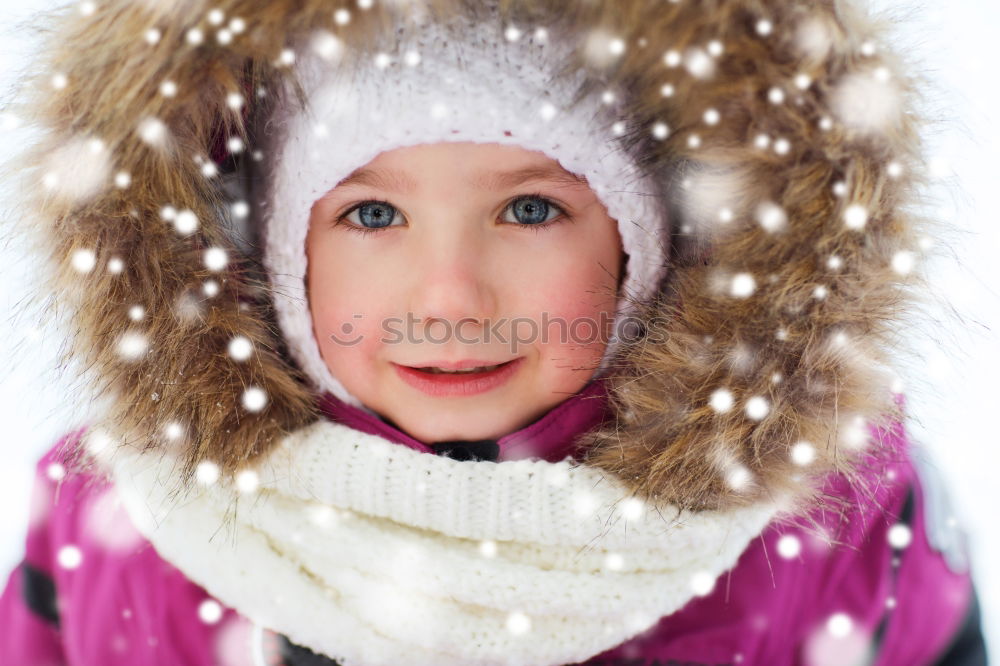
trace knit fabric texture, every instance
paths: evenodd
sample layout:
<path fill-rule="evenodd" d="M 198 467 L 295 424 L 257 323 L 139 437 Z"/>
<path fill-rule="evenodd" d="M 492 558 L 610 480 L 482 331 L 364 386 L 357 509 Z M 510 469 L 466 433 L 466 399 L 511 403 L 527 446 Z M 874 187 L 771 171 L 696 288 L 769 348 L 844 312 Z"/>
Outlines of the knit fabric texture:
<path fill-rule="evenodd" d="M 757 504 L 727 513 L 656 510 L 629 496 L 619 481 L 593 468 L 567 461 L 460 461 L 424 454 L 325 420 L 288 435 L 274 453 L 252 470 L 182 492 L 171 454 L 142 454 L 132 447 L 89 446 L 97 463 L 112 474 L 127 511 L 140 532 L 185 575 L 256 623 L 347 666 L 394 664 L 563 664 L 584 660 L 636 636 L 679 608 L 736 563 L 747 544 L 781 511 L 778 503 Z"/>
<path fill-rule="evenodd" d="M 539 151 L 558 161 L 568 171 L 583 176 L 618 226 L 627 260 L 610 341 L 594 377 L 604 375 L 633 306 L 654 294 L 665 267 L 666 217 L 654 184 L 624 152 L 617 137 L 624 131 L 614 107 L 593 96 L 571 103 L 584 74 L 555 77 L 555 68 L 567 58 L 568 45 L 538 32 L 511 43 L 497 32 L 495 22 L 476 23 L 459 15 L 448 21 L 401 24 L 393 42 L 374 62 L 346 63 L 343 46 L 333 34 L 314 41 L 296 64 L 308 101 L 306 108 L 279 107 L 269 128 L 263 171 L 269 180 L 265 216 L 265 263 L 271 276 L 278 318 L 292 354 L 317 388 L 359 408 L 367 409 L 329 372 L 315 340 L 304 280 L 307 263 L 305 243 L 312 204 L 352 172 L 387 150 L 418 144 L 455 141 L 505 144 Z"/>

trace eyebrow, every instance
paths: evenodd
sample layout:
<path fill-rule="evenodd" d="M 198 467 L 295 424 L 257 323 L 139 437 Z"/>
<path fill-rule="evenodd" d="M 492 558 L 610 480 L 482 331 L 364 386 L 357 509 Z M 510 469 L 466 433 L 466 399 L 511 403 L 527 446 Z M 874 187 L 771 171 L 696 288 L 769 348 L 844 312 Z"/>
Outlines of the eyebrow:
<path fill-rule="evenodd" d="M 483 171 L 473 175 L 469 180 L 472 185 L 481 189 L 493 191 L 512 188 L 529 181 L 547 180 L 568 185 L 587 185 L 588 181 L 584 177 L 571 173 L 560 167 L 551 165 L 533 166 L 503 172 Z M 403 172 L 390 169 L 373 169 L 361 168 L 353 172 L 341 181 L 336 187 L 365 185 L 381 189 L 407 193 L 416 188 L 416 183 Z"/>

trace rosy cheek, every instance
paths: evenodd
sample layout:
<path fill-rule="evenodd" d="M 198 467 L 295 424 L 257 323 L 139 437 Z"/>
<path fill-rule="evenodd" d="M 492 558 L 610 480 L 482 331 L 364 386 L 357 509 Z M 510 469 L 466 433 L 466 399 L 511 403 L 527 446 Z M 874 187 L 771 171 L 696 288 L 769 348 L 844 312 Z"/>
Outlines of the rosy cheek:
<path fill-rule="evenodd" d="M 534 310 L 539 313 L 546 313 L 548 323 L 543 319 L 539 319 L 539 326 L 545 326 L 548 334 L 543 346 L 552 349 L 552 353 L 559 353 L 582 357 L 600 356 L 603 352 L 604 342 L 613 322 L 615 301 L 613 289 L 614 285 L 603 269 L 585 266 L 574 271 L 568 271 L 545 288 L 536 291 L 534 297 Z"/>
<path fill-rule="evenodd" d="M 367 328 L 373 326 L 371 313 L 354 299 L 341 299 L 334 300 L 328 297 L 316 305 L 314 319 L 323 326 L 323 330 L 317 328 L 316 333 L 320 335 L 326 335 L 329 342 L 349 348 L 358 346 L 360 339 L 370 337 Z"/>

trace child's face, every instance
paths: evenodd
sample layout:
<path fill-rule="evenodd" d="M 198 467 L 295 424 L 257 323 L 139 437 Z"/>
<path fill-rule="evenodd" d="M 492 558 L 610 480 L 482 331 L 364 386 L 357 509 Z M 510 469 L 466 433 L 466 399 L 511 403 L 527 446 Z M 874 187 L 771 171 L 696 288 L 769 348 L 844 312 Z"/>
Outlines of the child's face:
<path fill-rule="evenodd" d="M 313 204 L 307 241 L 307 285 L 314 332 L 324 360 L 333 375 L 364 404 L 421 442 L 498 438 L 527 425 L 583 387 L 599 365 L 611 330 L 624 255 L 616 224 L 590 188 L 544 154 L 513 146 L 464 142 L 440 142 L 385 151 Z M 412 368 L 466 360 L 488 365 L 511 361 L 503 381 L 426 373 Z M 526 169 L 537 170 L 531 179 L 511 178 L 511 174 Z"/>

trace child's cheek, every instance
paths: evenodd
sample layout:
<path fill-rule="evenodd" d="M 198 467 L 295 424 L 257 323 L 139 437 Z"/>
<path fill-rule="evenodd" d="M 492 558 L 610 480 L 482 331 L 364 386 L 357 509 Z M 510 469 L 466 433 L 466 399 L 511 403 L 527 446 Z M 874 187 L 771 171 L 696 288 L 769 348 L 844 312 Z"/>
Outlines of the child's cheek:
<path fill-rule="evenodd" d="M 541 267 L 534 288 L 521 291 L 529 301 L 521 306 L 522 311 L 537 313 L 539 332 L 538 346 L 542 353 L 542 362 L 568 366 L 577 365 L 590 365 L 602 357 L 614 320 L 616 275 L 613 261 L 602 262 L 602 258 L 594 256 L 582 261 L 576 254 L 576 261 L 561 261 Z"/>
<path fill-rule="evenodd" d="M 378 348 L 380 333 L 379 303 L 372 301 L 373 294 L 365 286 L 364 280 L 352 279 L 353 271 L 324 268 L 316 271 L 310 281 L 310 307 L 312 315 L 313 329 L 323 360 L 333 375 L 345 385 L 352 394 L 364 393 L 364 387 L 373 384 L 373 359 Z M 329 265 L 346 266 L 334 263 Z"/>

